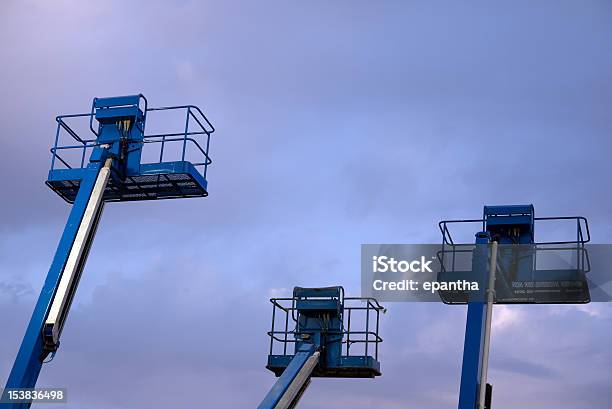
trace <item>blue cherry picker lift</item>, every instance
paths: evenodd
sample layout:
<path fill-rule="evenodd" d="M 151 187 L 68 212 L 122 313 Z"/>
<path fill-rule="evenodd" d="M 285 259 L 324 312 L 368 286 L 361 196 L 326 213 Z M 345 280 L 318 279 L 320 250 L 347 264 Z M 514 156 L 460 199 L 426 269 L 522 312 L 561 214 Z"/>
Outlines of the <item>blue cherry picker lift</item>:
<path fill-rule="evenodd" d="M 294 287 L 292 298 L 273 298 L 272 327 L 270 333 L 270 347 L 267 368 L 279 377 L 257 409 L 285 409 L 294 408 L 310 383 L 312 377 L 371 378 L 381 375 L 378 357 L 378 346 L 382 340 L 378 333 L 380 312 L 384 310 L 374 298 L 365 298 L 345 297 L 343 287 L 308 288 Z M 354 330 L 356 321 L 362 330 Z"/>
<path fill-rule="evenodd" d="M 455 277 L 478 274 L 484 284 L 479 295 L 456 292 L 440 292 L 441 299 L 447 304 L 468 304 L 458 409 L 491 409 L 492 387 L 487 381 L 487 375 L 493 304 L 567 304 L 586 303 L 591 300 L 585 274 L 591 269 L 585 244 L 590 241 L 588 222 L 585 217 L 535 217 L 534 205 L 509 205 L 505 206 L 485 206 L 482 219 L 456 220 L 445 220 L 438 223 L 442 234 L 441 269 L 438 280 L 451 280 Z M 575 239 L 558 241 L 535 241 L 535 224 L 552 222 L 570 223 L 575 232 Z M 563 268 L 538 269 L 537 255 L 551 250 L 559 254 L 569 252 L 573 261 Z M 474 224 L 482 226 L 476 236 L 475 244 L 454 242 L 449 227 L 454 224 Z M 458 259 L 463 256 L 471 257 L 472 271 L 457 269 Z"/>
<path fill-rule="evenodd" d="M 102 214 L 105 202 L 114 202 L 196 197 L 208 196 L 206 173 L 211 161 L 208 152 L 213 126 L 198 107 L 191 105 L 149 108 L 146 98 L 142 94 L 136 95 L 94 99 L 89 113 L 58 116 L 55 143 L 51 151 L 51 167 L 46 184 L 62 198 L 73 205 L 49 271 L 8 379 L 2 397 L 5 402 L 9 389 L 34 388 L 43 364 L 54 356 L 60 344 L 60 337 Z M 164 112 L 182 117 L 179 130 L 154 134 L 145 134 L 146 119 Z M 75 122 L 80 122 L 89 133 L 86 137 L 79 135 Z M 8 404 L 14 409 L 29 408 L 32 402 Z M 150 162 L 144 163 L 143 147 L 155 156 Z M 61 139 L 70 138 L 70 145 L 61 145 Z"/>

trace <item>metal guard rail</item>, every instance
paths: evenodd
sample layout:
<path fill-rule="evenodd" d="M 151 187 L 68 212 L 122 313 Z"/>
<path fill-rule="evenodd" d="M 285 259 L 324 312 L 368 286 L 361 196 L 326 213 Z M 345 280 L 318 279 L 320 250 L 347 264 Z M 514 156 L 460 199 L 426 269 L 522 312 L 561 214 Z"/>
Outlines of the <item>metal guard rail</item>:
<path fill-rule="evenodd" d="M 451 246 L 451 249 L 447 249 L 443 246 L 441 250 L 436 253 L 436 256 L 440 264 L 441 272 L 454 272 L 455 268 L 456 254 L 461 253 L 471 254 L 476 246 L 476 244 L 456 244 Z M 534 255 L 537 256 L 538 251 L 575 251 L 580 255 L 577 259 L 577 268 L 584 273 L 589 273 L 591 270 L 591 265 L 588 251 L 584 246 L 580 245 L 576 247 L 538 247 L 537 245 L 533 245 Z M 450 253 L 452 256 L 450 269 L 446 269 L 445 256 Z M 518 245 L 521 246 L 530 246 L 528 245 Z"/>
<path fill-rule="evenodd" d="M 576 240 L 566 241 L 560 241 L 538 242 L 532 243 L 538 245 L 549 245 L 572 244 L 577 243 L 584 244 L 590 242 L 591 238 L 587 219 L 582 216 L 565 216 L 561 217 L 535 217 L 534 222 L 540 221 L 563 220 L 575 220 L 577 224 L 576 230 L 577 232 L 577 236 Z M 483 231 L 485 228 L 485 219 L 466 219 L 464 220 L 446 220 L 440 221 L 438 225 L 443 238 L 443 244 L 458 246 L 469 245 L 472 243 L 454 243 L 448 226 L 449 224 L 468 223 L 481 223 Z M 584 222 L 584 232 L 583 234 L 583 227 L 582 226 Z M 586 232 L 586 240 L 584 234 Z"/>
<path fill-rule="evenodd" d="M 584 246 L 591 240 L 589 227 L 587 219 L 582 216 L 564 216 L 562 217 L 534 217 L 534 223 L 538 221 L 576 220 L 576 239 L 563 241 L 549 241 L 535 242 L 528 246 L 532 246 L 536 254 L 540 251 L 563 250 L 563 251 L 576 250 L 579 255 L 577 259 L 577 267 L 587 274 L 591 268 L 588 252 Z M 448 225 L 452 224 L 467 223 L 477 223 L 482 224 L 482 230 L 485 230 L 486 219 L 466 219 L 464 220 L 443 220 L 438 224 L 442 237 L 442 246 L 441 251 L 437 252 L 437 257 L 440 263 L 441 271 L 455 271 L 455 266 L 456 254 L 461 253 L 471 253 L 475 246 L 475 243 L 455 243 L 450 232 Z M 447 269 L 445 265 L 445 254 L 452 254 L 452 269 Z M 541 247 L 544 246 L 554 246 L 571 245 L 576 247 Z M 449 245 L 450 249 L 445 248 Z"/>
<path fill-rule="evenodd" d="M 347 336 L 345 340 L 343 336 L 342 344 L 347 345 L 343 350 L 347 353 L 342 356 L 368 356 L 369 346 L 374 342 L 374 358 L 378 360 L 378 344 L 383 341 L 379 334 L 379 326 L 380 312 L 385 310 L 375 298 L 347 297 L 343 297 L 343 301 L 366 301 L 366 306 L 351 306 L 343 305 L 342 324 L 342 331 L 331 331 L 328 333 L 338 335 L 342 334 Z M 272 355 L 275 343 L 275 341 L 283 345 L 283 355 L 287 355 L 287 346 L 288 344 L 297 342 L 300 334 L 296 329 L 289 330 L 289 317 L 291 316 L 292 321 L 297 324 L 297 318 L 294 313 L 297 309 L 295 305 L 296 299 L 291 297 L 286 297 L 282 298 L 273 298 L 269 300 L 273 304 L 272 323 L 271 330 L 266 333 L 270 338 L 270 343 L 269 354 Z M 365 310 L 365 330 L 361 331 L 351 330 L 351 313 L 356 310 Z M 276 312 L 277 307 L 285 313 L 285 317 L 284 330 L 275 330 Z M 364 354 L 351 354 L 350 350 L 351 344 L 365 344 L 364 350 Z M 375 325 L 375 329 L 370 330 L 370 311 L 376 314 Z M 282 302 L 291 302 L 291 306 L 283 306 Z M 347 317 L 346 326 L 345 325 L 345 316 Z M 351 339 L 351 335 L 358 337 Z"/>
<path fill-rule="evenodd" d="M 142 128 L 144 135 L 142 145 L 149 144 L 157 144 L 160 148 L 158 161 L 153 163 L 164 163 L 164 148 L 167 143 L 182 143 L 180 160 L 185 161 L 187 154 L 187 146 L 193 146 L 201 159 L 194 161 L 190 161 L 195 168 L 201 167 L 200 173 L 206 178 L 207 167 L 213 162 L 208 154 L 211 134 L 216 130 L 198 106 L 192 105 L 187 105 L 153 108 L 147 108 L 145 99 L 145 116 L 151 112 L 185 110 L 185 116 L 184 130 L 180 132 L 159 133 L 147 135 Z M 96 142 L 97 134 L 93 128 L 93 120 L 95 112 L 90 113 L 62 115 L 56 117 L 57 127 L 54 145 L 50 150 L 52 155 L 51 164 L 51 170 L 55 169 L 57 160 L 68 169 L 77 168 L 84 168 L 87 150 L 100 145 Z M 90 139 L 81 138 L 76 131 L 72 129 L 68 121 L 77 118 L 89 118 L 90 130 L 96 138 Z M 71 163 L 60 155 L 60 151 L 69 151 L 82 150 L 79 164 Z M 79 144 L 77 145 L 67 145 L 59 146 L 60 136 L 64 132 Z M 190 132 L 190 125 L 195 123 L 198 128 Z"/>

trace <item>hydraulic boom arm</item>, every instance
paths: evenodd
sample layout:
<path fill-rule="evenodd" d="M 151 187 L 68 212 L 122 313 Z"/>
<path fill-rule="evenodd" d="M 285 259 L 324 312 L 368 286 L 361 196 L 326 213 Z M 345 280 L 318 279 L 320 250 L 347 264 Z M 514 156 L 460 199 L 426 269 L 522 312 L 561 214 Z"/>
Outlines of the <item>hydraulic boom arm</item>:
<path fill-rule="evenodd" d="M 44 360 L 50 354 L 54 354 L 59 345 L 59 339 L 83 270 L 87 256 L 95 235 L 96 230 L 104 205 L 102 199 L 109 177 L 112 159 L 107 158 L 102 161 L 90 163 L 81 181 L 78 193 L 49 271 L 7 382 L 2 396 L 5 401 L 8 389 L 21 388 L 33 388 L 36 384 Z M 14 409 L 28 409 L 32 403 L 15 403 L 10 406 Z"/>
<path fill-rule="evenodd" d="M 311 375 L 319 360 L 320 353 L 316 348 L 314 344 L 303 344 L 299 351 L 296 353 L 290 363 L 258 407 L 258 409 L 290 409 L 296 406 L 303 393 L 310 383 Z"/>

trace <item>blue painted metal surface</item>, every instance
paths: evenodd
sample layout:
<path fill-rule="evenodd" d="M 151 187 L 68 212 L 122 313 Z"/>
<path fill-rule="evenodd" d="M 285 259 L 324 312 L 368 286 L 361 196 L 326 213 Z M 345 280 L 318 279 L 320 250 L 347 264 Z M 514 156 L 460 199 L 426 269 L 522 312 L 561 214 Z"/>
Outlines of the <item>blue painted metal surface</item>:
<path fill-rule="evenodd" d="M 473 251 L 473 272 L 483 276 L 489 272 L 489 249 L 487 245 L 492 239 L 501 244 L 526 244 L 534 242 L 534 210 L 533 205 L 511 205 L 509 206 L 485 206 L 483 213 L 483 231 L 476 234 L 476 246 Z M 486 305 L 483 294 L 477 296 L 478 301 L 469 301 L 467 315 L 458 409 L 478 409 L 478 396 L 480 388 L 486 385 L 480 385 L 481 376 L 483 369 L 483 357 L 485 342 Z M 487 288 L 480 288 L 481 293 Z M 487 282 L 483 278 L 482 283 Z"/>
<path fill-rule="evenodd" d="M 42 290 L 40 294 L 15 361 L 6 384 L 6 388 L 30 388 L 34 387 L 40 372 L 43 360 L 51 353 L 56 352 L 45 348 L 42 334 L 44 322 L 60 279 L 62 271 L 67 259 L 94 185 L 97 176 L 101 166 L 101 162 L 96 162 L 89 165 L 83 173 L 83 178 L 81 182 L 81 188 L 76 198 L 50 268 Z M 30 404 L 22 403 L 13 405 L 12 408 L 17 409 L 28 408 Z"/>
<path fill-rule="evenodd" d="M 270 390 L 258 407 L 258 409 L 271 409 L 275 408 L 283 396 L 287 391 L 304 366 L 308 359 L 313 356 L 320 346 L 311 343 L 307 343 L 300 346 L 277 381 Z"/>
<path fill-rule="evenodd" d="M 208 155 L 211 134 L 214 128 L 198 107 L 189 105 L 175 107 L 149 108 L 143 95 L 93 99 L 91 113 L 57 116 L 58 123 L 47 185 L 73 206 L 49 271 L 7 382 L 3 397 L 7 396 L 7 389 L 34 387 L 45 359 L 54 356 L 60 340 L 49 339 L 44 330 L 45 321 L 49 315 L 73 246 L 79 246 L 77 273 L 70 281 L 74 287 L 63 293 L 65 302 L 56 305 L 68 305 L 62 310 L 60 332 L 78 283 L 104 202 L 207 196 L 206 171 L 212 161 Z M 180 112 L 186 115 L 180 126 L 180 131 L 145 134 L 146 119 L 153 112 Z M 86 236 L 86 242 L 76 241 L 78 231 L 86 216 L 90 222 L 94 217 L 93 228 Z M 77 119 L 88 121 L 90 137 L 82 137 L 68 122 Z M 159 147 L 159 152 L 154 161 L 142 164 L 143 148 L 148 144 Z M 93 217 L 88 206 L 94 191 L 99 192 L 96 196 L 102 200 Z M 169 144 L 179 144 L 179 153 L 175 160 L 168 160 L 167 149 Z M 108 181 L 95 188 L 96 182 L 105 162 L 105 175 L 111 174 Z M 29 408 L 29 402 L 6 405 L 14 409 Z M 72 140 L 71 145 L 60 144 L 60 136 L 67 136 Z M 193 147 L 199 159 L 191 160 L 188 146 Z M 65 153 L 76 153 L 77 157 L 70 160 Z M 94 128 L 94 118 L 98 125 Z M 190 128 L 194 123 L 197 129 Z"/>
<path fill-rule="evenodd" d="M 483 219 L 448 220 L 440 222 L 439 226 L 443 237 L 442 254 L 451 253 L 451 266 L 442 265 L 442 276 L 449 277 L 454 271 L 455 256 L 461 253 L 472 252 L 472 274 L 479 276 L 484 284 L 483 274 L 488 274 L 490 253 L 488 243 L 495 241 L 502 245 L 522 245 L 528 249 L 533 249 L 534 255 L 538 245 L 569 245 L 568 248 L 573 251 L 581 249 L 590 239 L 588 223 L 584 217 L 552 217 L 536 218 L 533 205 L 512 205 L 508 206 L 484 206 Z M 469 298 L 449 298 L 444 302 L 468 304 L 459 401 L 458 409 L 489 409 L 492 388 L 487 387 L 485 408 L 479 408 L 478 396 L 480 388 L 487 385 L 479 385 L 483 371 L 483 355 L 485 346 L 486 300 L 482 293 L 474 297 L 475 301 L 469 301 Z M 535 270 L 535 263 L 529 251 L 521 253 L 520 259 L 504 253 L 513 250 L 510 246 L 506 247 L 502 246 L 497 258 L 497 265 L 500 271 L 510 271 L 509 263 L 514 263 L 513 269 L 518 275 L 514 280 L 520 280 L 522 274 L 533 280 L 533 275 L 542 274 L 543 280 L 554 274 L 560 274 L 560 270 L 552 271 Z M 576 240 L 535 242 L 535 225 L 537 220 L 544 221 L 567 221 L 576 223 Z M 469 223 L 480 224 L 482 231 L 476 234 L 476 244 L 455 242 L 448 227 L 454 223 Z M 570 302 L 581 302 L 578 300 L 570 300 Z M 508 284 L 503 282 L 498 285 Z"/>
<path fill-rule="evenodd" d="M 325 347 L 318 366 L 313 373 L 313 377 L 371 378 L 380 375 L 380 364 L 378 360 L 378 347 L 382 339 L 379 334 L 379 323 L 380 313 L 383 309 L 374 298 L 344 297 L 343 287 L 315 288 L 304 288 L 296 287 L 292 298 L 274 298 L 270 300 L 273 305 L 272 327 L 268 334 L 270 338 L 270 344 L 267 368 L 279 376 L 285 369 L 296 351 L 305 343 L 314 343 Z"/>
<path fill-rule="evenodd" d="M 267 368 L 275 373 L 279 378 L 258 409 L 274 408 L 296 379 L 308 358 L 318 353 L 316 365 L 308 371 L 308 380 L 312 377 L 372 378 L 381 374 L 378 360 L 378 344 L 383 341 L 378 334 L 380 313 L 383 309 L 376 300 L 369 298 L 344 297 L 343 287 L 307 288 L 295 287 L 291 298 L 273 298 L 272 328 L 268 334 L 270 338 L 270 347 Z M 356 319 L 365 320 L 363 324 L 364 330 L 354 329 Z M 282 329 L 275 329 L 277 321 L 281 323 Z M 362 346 L 360 351 L 350 351 L 358 346 Z M 294 344 L 292 352 L 289 344 Z"/>
<path fill-rule="evenodd" d="M 465 256 L 471 254 L 477 246 L 472 242 L 458 241 L 451 233 L 452 226 L 459 224 L 471 224 L 477 229 L 486 230 L 490 236 L 500 244 L 498 263 L 501 270 L 513 275 L 500 275 L 496 281 L 496 304 L 557 303 L 585 303 L 591 301 L 584 275 L 590 270 L 588 256 L 585 246 L 590 240 L 590 233 L 587 219 L 581 216 L 561 217 L 535 217 L 532 205 L 514 206 L 485 206 L 482 219 L 446 220 L 438 224 L 443 237 L 439 258 L 441 262 L 441 270 L 438 275 L 440 281 L 452 280 L 454 276 L 468 277 L 473 275 L 473 271 L 463 271 L 465 266 Z M 557 293 L 553 291 L 541 292 L 537 297 L 519 296 L 512 288 L 513 284 L 533 284 L 534 281 L 545 282 L 576 282 L 585 281 L 584 291 L 571 293 L 565 292 Z M 551 250 L 562 253 L 563 257 L 574 258 L 576 262 L 572 266 L 550 270 L 538 268 L 535 262 L 535 256 Z M 551 241 L 536 241 L 534 234 L 537 226 L 555 223 L 555 229 L 574 229 L 576 235 L 571 239 Z M 448 304 L 464 304 L 468 302 L 468 292 L 440 292 L 442 300 Z"/>
<path fill-rule="evenodd" d="M 459 401 L 458 409 L 476 409 L 477 400 L 479 388 L 479 382 L 482 371 L 483 349 L 485 329 L 485 321 L 486 303 L 482 301 L 468 302 L 468 306 L 465 335 Z M 489 244 L 490 236 L 488 232 L 479 232 L 476 237 L 476 244 L 479 244 L 474 251 L 473 260 L 474 266 L 473 270 L 483 272 L 488 270 L 488 255 L 486 243 Z M 483 299 L 482 295 L 478 299 Z"/>
<path fill-rule="evenodd" d="M 82 173 L 87 164 L 86 159 L 89 153 L 95 158 L 102 144 L 110 144 L 110 153 L 123 158 L 114 166 L 112 177 L 104 196 L 105 201 L 130 201 L 193 197 L 204 197 L 208 195 L 207 170 L 212 161 L 209 155 L 210 138 L 215 129 L 201 109 L 194 105 L 187 105 L 153 108 L 149 108 L 147 100 L 141 95 L 120 97 L 95 98 L 89 113 L 58 116 L 55 142 L 51 150 L 52 158 L 47 185 L 65 200 L 72 203 L 76 197 Z M 145 126 L 150 127 L 150 120 L 155 126 L 168 121 L 171 127 L 169 131 L 162 128 L 153 132 L 146 132 Z M 84 135 L 78 131 L 86 127 L 88 132 Z M 99 124 L 96 128 L 94 120 Z"/>

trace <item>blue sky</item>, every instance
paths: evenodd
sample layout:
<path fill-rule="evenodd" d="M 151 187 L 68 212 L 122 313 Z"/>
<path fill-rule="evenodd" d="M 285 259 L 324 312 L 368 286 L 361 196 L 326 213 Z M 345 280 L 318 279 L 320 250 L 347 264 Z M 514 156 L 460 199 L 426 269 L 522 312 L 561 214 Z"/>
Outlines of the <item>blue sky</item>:
<path fill-rule="evenodd" d="M 612 80 L 612 5 L 604 1 L 475 2 L 345 1 L 280 2 L 138 1 L 131 2 L 7 1 L 0 5 L 3 62 L 0 67 L 2 156 L 0 186 L 0 379 L 6 379 L 70 208 L 44 185 L 56 114 L 87 111 L 93 97 L 144 92 L 152 106 L 192 103 L 202 107 L 217 128 L 210 150 L 215 163 L 209 170 L 209 197 L 205 199 L 107 205 L 56 360 L 43 368 L 39 385 L 66 386 L 71 396 L 67 408 L 193 407 L 195 394 L 203 407 L 243 408 L 256 406 L 275 379 L 265 369 L 271 296 L 288 294 L 293 286 L 344 285 L 353 295 L 358 291 L 360 243 L 438 243 L 437 221 L 444 218 L 478 217 L 484 203 L 534 203 L 538 215 L 583 215 L 589 218 L 595 243 L 610 243 L 612 226 L 609 220 Z M 490 376 L 496 408 L 606 408 L 610 400 L 612 307 L 604 303 L 583 307 L 500 307 L 495 309 Z M 314 380 L 299 407 L 319 408 L 333 400 L 335 408 L 449 408 L 457 404 L 465 309 L 440 305 L 392 304 L 382 323 L 382 377 L 375 380 Z"/>

